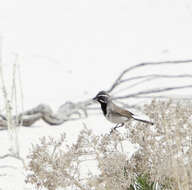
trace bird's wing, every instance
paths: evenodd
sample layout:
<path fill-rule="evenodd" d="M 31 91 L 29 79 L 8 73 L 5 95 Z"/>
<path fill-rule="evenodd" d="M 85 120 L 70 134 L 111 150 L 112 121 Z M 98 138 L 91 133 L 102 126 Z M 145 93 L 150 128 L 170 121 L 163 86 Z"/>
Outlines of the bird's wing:
<path fill-rule="evenodd" d="M 138 116 L 129 111 L 122 108 L 116 105 L 112 102 L 110 102 L 110 106 L 108 106 L 108 109 L 112 109 L 110 111 L 114 113 L 116 115 L 118 115 L 122 117 L 122 116 L 127 118 L 130 119 L 128 118 L 133 118 L 135 120 L 143 122 L 149 124 L 153 125 L 153 121 L 152 123 L 148 118 L 142 116 Z"/>
<path fill-rule="evenodd" d="M 110 107 L 112 112 L 114 112 L 126 117 L 131 118 L 134 114 L 133 113 L 118 106 L 111 102 L 110 105 L 111 103 Z"/>

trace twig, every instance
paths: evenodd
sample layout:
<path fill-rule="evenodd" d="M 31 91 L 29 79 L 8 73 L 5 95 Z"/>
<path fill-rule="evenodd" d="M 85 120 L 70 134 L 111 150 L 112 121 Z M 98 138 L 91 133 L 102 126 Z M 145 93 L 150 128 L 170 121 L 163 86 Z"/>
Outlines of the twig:
<path fill-rule="evenodd" d="M 136 96 L 133 98 L 140 99 L 151 99 L 155 98 L 162 99 L 173 99 L 178 100 L 176 99 L 181 100 L 192 100 L 192 96 L 186 97 L 180 97 L 180 95 L 174 95 L 170 96 Z"/>
<path fill-rule="evenodd" d="M 120 90 L 116 91 L 116 93 L 122 91 L 135 87 L 146 82 L 153 81 L 151 80 L 156 80 L 160 78 L 192 78 L 192 75 L 188 74 L 178 75 L 164 75 L 154 74 L 150 74 L 152 75 L 147 75 L 141 76 L 131 77 L 127 79 L 121 80 L 118 85 L 118 86 L 126 82 L 139 79 L 143 79 L 144 77 L 144 80 L 142 80 L 133 84 L 132 83 L 129 87 L 128 85 L 127 87 Z"/>
<path fill-rule="evenodd" d="M 66 172 L 64 170 L 63 172 L 64 176 L 66 176 L 66 178 L 70 179 L 76 186 L 82 190 L 86 190 L 86 188 L 85 188 L 80 184 L 78 180 L 77 180 L 72 176 Z"/>
<path fill-rule="evenodd" d="M 154 74 L 149 74 L 151 75 L 147 75 L 132 77 L 119 81 L 122 83 L 133 80 L 147 78 L 192 78 L 192 75 L 188 74 L 176 75 L 168 75 Z"/>
<path fill-rule="evenodd" d="M 109 89 L 108 92 L 111 92 L 120 82 L 120 81 L 125 74 L 137 68 L 142 67 L 149 65 L 154 65 L 152 66 L 167 64 L 176 64 L 191 63 L 192 61 L 192 59 L 188 59 L 190 60 L 180 60 L 170 61 L 154 62 L 145 62 L 132 66 L 127 69 L 124 70 L 118 77 Z"/>
<path fill-rule="evenodd" d="M 157 93 L 168 91 L 177 90 L 187 88 L 192 88 L 192 85 L 185 85 L 187 86 L 182 86 L 168 87 L 156 89 L 153 89 L 141 91 L 127 95 L 123 96 L 115 97 L 112 99 L 122 99 L 134 97 L 141 95 L 145 94 L 143 95 Z"/>

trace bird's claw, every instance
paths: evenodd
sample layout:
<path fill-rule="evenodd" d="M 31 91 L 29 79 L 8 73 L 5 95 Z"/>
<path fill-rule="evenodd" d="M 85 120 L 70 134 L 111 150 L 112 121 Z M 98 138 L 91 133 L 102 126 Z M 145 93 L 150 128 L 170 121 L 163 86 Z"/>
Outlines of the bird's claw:
<path fill-rule="evenodd" d="M 119 123 L 121 124 L 117 124 L 114 128 L 111 129 L 110 134 L 111 135 L 115 130 L 116 132 L 116 129 L 124 126 L 124 123 Z"/>

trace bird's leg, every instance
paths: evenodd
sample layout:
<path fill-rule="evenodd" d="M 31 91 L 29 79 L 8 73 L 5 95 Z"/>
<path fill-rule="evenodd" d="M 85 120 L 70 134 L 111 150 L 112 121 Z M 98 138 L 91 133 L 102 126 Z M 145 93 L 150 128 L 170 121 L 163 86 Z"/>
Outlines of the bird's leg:
<path fill-rule="evenodd" d="M 119 123 L 121 124 L 118 124 L 112 129 L 116 130 L 116 129 L 124 126 L 124 123 Z"/>
<path fill-rule="evenodd" d="M 111 129 L 110 134 L 114 132 L 115 129 L 116 131 L 116 129 L 124 126 L 124 123 L 119 123 L 121 124 L 117 124 L 114 128 Z"/>

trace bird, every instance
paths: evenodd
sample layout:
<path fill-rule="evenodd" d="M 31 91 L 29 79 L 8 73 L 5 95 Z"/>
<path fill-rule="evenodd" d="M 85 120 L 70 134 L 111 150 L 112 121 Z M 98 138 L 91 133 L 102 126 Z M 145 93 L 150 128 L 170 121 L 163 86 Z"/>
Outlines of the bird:
<path fill-rule="evenodd" d="M 138 117 L 138 116 L 127 110 L 118 106 L 114 103 L 113 102 L 111 96 L 105 91 L 101 91 L 92 99 L 95 101 L 100 103 L 103 114 L 107 120 L 113 123 L 118 124 L 114 127 L 114 131 L 117 128 L 124 126 L 124 124 L 130 120 L 131 119 L 148 124 L 153 125 L 154 123 Z"/>

